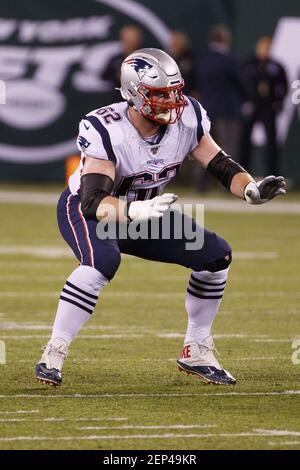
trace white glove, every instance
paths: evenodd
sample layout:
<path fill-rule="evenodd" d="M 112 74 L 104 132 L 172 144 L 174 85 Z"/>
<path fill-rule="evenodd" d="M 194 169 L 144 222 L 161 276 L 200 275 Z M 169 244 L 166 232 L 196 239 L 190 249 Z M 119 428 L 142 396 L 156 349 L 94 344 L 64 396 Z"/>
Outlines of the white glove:
<path fill-rule="evenodd" d="M 169 209 L 172 203 L 176 201 L 178 197 L 174 194 L 170 193 L 166 193 L 160 196 L 157 196 L 152 199 L 144 201 L 134 201 L 128 204 L 128 216 L 131 221 L 142 221 L 147 220 L 153 218 L 158 218 L 162 217 L 163 213 Z"/>
<path fill-rule="evenodd" d="M 262 204 L 267 202 L 277 196 L 286 194 L 285 188 L 286 184 L 284 178 L 280 176 L 278 177 L 273 176 L 269 176 L 256 183 L 252 182 L 248 183 L 244 190 L 244 197 L 246 201 L 250 204 Z"/>

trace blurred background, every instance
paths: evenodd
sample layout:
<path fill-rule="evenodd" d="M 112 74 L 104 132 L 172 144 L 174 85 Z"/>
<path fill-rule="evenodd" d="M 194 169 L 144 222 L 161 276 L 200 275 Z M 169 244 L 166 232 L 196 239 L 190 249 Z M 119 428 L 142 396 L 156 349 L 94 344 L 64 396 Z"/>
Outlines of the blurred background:
<path fill-rule="evenodd" d="M 300 40 L 300 5 L 298 0 L 267 0 L 263 2 L 242 0 L 188 0 L 184 2 L 153 0 L 79 0 L 75 3 L 71 0 L 12 0 L 8 3 L 1 0 L 0 27 L 0 91 L 0 177 L 3 182 L 54 182 L 63 183 L 78 161 L 75 143 L 79 121 L 83 115 L 91 110 L 122 99 L 115 89 L 119 84 L 119 67 L 125 55 L 140 47 L 157 47 L 168 51 L 178 62 L 186 82 L 186 93 L 197 97 L 206 108 L 212 121 L 212 134 L 225 151 L 243 164 L 257 177 L 272 173 L 286 175 L 290 188 L 300 187 L 299 133 L 300 71 L 300 56 L 297 51 Z M 217 185 L 188 158 L 179 175 L 178 184 L 188 184 L 198 191 L 206 191 Z"/>
<path fill-rule="evenodd" d="M 300 255 L 299 244 L 300 222 L 300 106 L 300 0 L 43 0 L 0 0 L 0 321 L 1 419 L 0 449 L 295 449 L 300 449 L 299 404 L 300 389 L 299 358 L 300 330 Z M 290 190 L 286 196 L 261 206 L 251 206 L 234 198 L 187 158 L 173 188 L 184 202 L 205 203 L 205 225 L 228 240 L 233 249 L 233 264 L 221 310 L 214 325 L 214 334 L 223 365 L 239 379 L 235 391 L 205 387 L 175 371 L 175 360 L 182 347 L 186 322 L 184 299 L 188 273 L 183 267 L 125 256 L 114 280 L 103 294 L 91 321 L 78 336 L 66 365 L 66 380 L 61 391 L 47 392 L 34 383 L 34 366 L 51 331 L 58 294 L 77 261 L 61 237 L 56 222 L 56 202 L 69 174 L 78 163 L 76 141 L 79 120 L 88 112 L 119 100 L 119 67 L 125 55 L 142 46 L 154 46 L 168 51 L 178 62 L 186 82 L 186 93 L 193 95 L 206 107 L 212 122 L 212 134 L 225 151 L 243 164 L 258 178 L 271 173 L 282 174 L 287 178 Z"/>

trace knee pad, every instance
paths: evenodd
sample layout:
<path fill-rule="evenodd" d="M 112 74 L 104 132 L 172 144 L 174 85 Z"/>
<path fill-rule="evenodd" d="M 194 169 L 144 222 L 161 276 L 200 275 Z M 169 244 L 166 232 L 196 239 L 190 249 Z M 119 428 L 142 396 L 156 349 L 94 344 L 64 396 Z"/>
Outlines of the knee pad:
<path fill-rule="evenodd" d="M 116 249 L 113 248 L 108 250 L 94 253 L 94 268 L 104 275 L 110 281 L 114 276 L 119 267 L 121 261 L 121 257 L 120 252 Z"/>
<path fill-rule="evenodd" d="M 76 268 L 71 274 L 67 280 L 76 286 L 82 288 L 86 292 L 98 296 L 100 288 L 105 287 L 108 283 L 108 279 L 101 273 L 96 269 L 90 266 L 85 265 L 81 265 Z"/>
<path fill-rule="evenodd" d="M 207 263 L 204 264 L 204 270 L 215 273 L 216 272 L 224 270 L 228 268 L 231 263 L 232 259 L 232 257 L 231 253 L 229 254 L 223 258 Z"/>

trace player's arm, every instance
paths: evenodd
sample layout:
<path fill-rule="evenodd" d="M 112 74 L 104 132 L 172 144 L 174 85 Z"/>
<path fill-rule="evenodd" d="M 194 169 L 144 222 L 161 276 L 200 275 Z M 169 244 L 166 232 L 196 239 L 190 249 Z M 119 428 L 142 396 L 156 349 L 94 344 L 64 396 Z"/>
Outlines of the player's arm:
<path fill-rule="evenodd" d="M 112 161 L 96 159 L 92 157 L 86 156 L 83 168 L 81 174 L 81 182 L 80 191 L 81 207 L 83 214 L 86 219 L 95 219 L 99 220 L 113 218 L 118 221 L 127 220 L 127 211 L 126 202 L 110 195 L 114 187 L 115 171 L 115 166 Z"/>
<path fill-rule="evenodd" d="M 110 195 L 114 187 L 115 171 L 115 165 L 110 161 L 98 159 L 92 157 L 86 156 L 84 165 L 81 174 L 81 182 L 80 191 L 81 207 L 84 217 L 89 220 L 113 220 L 123 222 L 137 221 L 148 220 L 146 219 L 161 217 L 163 214 L 178 197 L 173 194 L 166 194 L 147 201 L 136 201 L 129 203 L 125 199 L 121 199 Z"/>
<path fill-rule="evenodd" d="M 285 182 L 283 177 L 268 176 L 261 181 L 256 183 L 250 174 L 238 163 L 233 160 L 227 155 L 221 149 L 212 138 L 210 134 L 206 134 L 201 139 L 199 143 L 192 153 L 193 157 L 206 169 L 222 183 L 232 194 L 241 199 L 245 199 L 249 204 L 260 204 L 268 201 L 278 195 L 285 194 Z"/>

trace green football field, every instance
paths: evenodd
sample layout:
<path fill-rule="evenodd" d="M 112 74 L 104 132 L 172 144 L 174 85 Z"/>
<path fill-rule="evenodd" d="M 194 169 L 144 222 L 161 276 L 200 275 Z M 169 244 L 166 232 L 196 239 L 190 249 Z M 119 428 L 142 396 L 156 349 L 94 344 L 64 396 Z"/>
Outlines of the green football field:
<path fill-rule="evenodd" d="M 186 324 L 184 298 L 189 272 L 184 268 L 126 257 L 113 281 L 102 294 L 93 316 L 74 342 L 64 368 L 64 383 L 59 389 L 35 383 L 34 368 L 50 333 L 59 293 L 67 277 L 76 266 L 76 260 L 69 256 L 56 225 L 54 205 L 2 204 L 0 208 L 1 219 L 0 232 L 1 348 L 6 350 L 6 364 L 0 365 L 0 449 L 300 449 L 300 363 L 300 355 L 294 347 L 300 348 L 300 291 L 299 214 L 260 214 L 249 212 L 246 205 L 244 213 L 210 212 L 206 213 L 206 226 L 224 236 L 234 248 L 234 258 L 225 297 L 214 327 L 215 340 L 221 364 L 237 378 L 237 386 L 208 386 L 195 377 L 179 373 L 176 368 L 176 358 L 181 350 Z"/>

